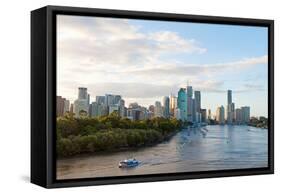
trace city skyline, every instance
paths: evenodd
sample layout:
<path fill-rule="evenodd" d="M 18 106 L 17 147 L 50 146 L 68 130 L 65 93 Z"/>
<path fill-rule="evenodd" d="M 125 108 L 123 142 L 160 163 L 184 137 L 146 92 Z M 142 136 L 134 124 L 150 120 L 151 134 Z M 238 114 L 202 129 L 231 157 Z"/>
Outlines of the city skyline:
<path fill-rule="evenodd" d="M 215 112 L 217 107 L 221 105 L 226 106 L 226 102 L 225 93 L 230 87 L 235 94 L 233 98 L 236 108 L 247 105 L 251 107 L 251 116 L 267 116 L 267 40 L 262 38 L 267 37 L 266 28 L 256 27 L 227 26 L 223 25 L 199 24 L 136 20 L 70 16 L 58 16 L 58 76 L 57 94 L 66 97 L 71 101 L 76 100 L 75 88 L 82 86 L 87 87 L 90 93 L 95 96 L 102 95 L 106 93 L 121 94 L 127 106 L 132 102 L 137 102 L 147 107 L 157 101 L 162 101 L 162 97 L 172 94 L 176 95 L 179 87 L 185 87 L 187 79 L 196 90 L 201 90 L 202 106 Z"/>
<path fill-rule="evenodd" d="M 155 117 L 174 118 L 197 123 L 206 122 L 212 120 L 216 120 L 220 124 L 238 124 L 249 123 L 251 116 L 250 111 L 250 107 L 246 105 L 239 107 L 235 106 L 235 102 L 233 101 L 232 90 L 227 90 L 226 95 L 227 101 L 227 105 L 218 105 L 214 114 L 210 114 L 213 110 L 201 106 L 201 91 L 193 90 L 192 86 L 188 85 L 184 88 L 179 88 L 178 92 L 178 96 L 172 95 L 162 97 L 162 102 L 156 100 L 155 102 L 147 107 L 143 106 L 137 102 L 130 103 L 126 107 L 124 98 L 119 94 L 106 94 L 102 96 L 92 96 L 92 98 L 96 100 L 90 100 L 90 95 L 85 87 L 78 87 L 78 98 L 72 104 L 68 99 L 61 96 L 57 96 L 57 115 L 62 116 L 68 111 L 74 113 L 76 117 L 79 117 L 81 110 L 85 111 L 87 116 L 96 117 L 108 115 L 115 111 L 120 115 L 118 116 L 129 118 L 135 120 L 132 116 L 132 111 L 136 110 L 144 114 L 142 119 L 150 119 Z M 131 115 L 126 115 L 129 111 Z"/>

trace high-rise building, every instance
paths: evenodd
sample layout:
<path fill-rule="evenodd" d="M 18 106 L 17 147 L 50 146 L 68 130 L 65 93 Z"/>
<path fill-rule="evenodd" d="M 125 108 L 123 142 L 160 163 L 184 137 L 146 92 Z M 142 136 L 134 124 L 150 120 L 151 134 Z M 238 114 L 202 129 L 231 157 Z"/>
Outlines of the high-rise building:
<path fill-rule="evenodd" d="M 226 114 L 227 118 L 227 122 L 228 124 L 232 124 L 234 122 L 235 114 L 235 105 L 232 101 L 232 90 L 228 90 L 227 93 L 227 116 Z"/>
<path fill-rule="evenodd" d="M 181 120 L 181 109 L 180 108 L 176 108 L 174 111 L 174 116 L 177 120 Z"/>
<path fill-rule="evenodd" d="M 118 103 L 119 109 L 119 116 L 123 117 L 121 118 L 125 117 L 125 101 L 122 99 L 120 99 Z"/>
<path fill-rule="evenodd" d="M 216 121 L 220 124 L 224 124 L 225 122 L 225 111 L 223 105 L 221 105 L 221 106 L 217 108 L 216 115 Z"/>
<path fill-rule="evenodd" d="M 115 95 L 110 94 L 106 94 L 105 97 L 105 105 L 108 106 L 113 105 L 115 101 L 114 96 Z"/>
<path fill-rule="evenodd" d="M 70 113 L 74 113 L 74 110 L 73 103 L 71 103 L 70 108 Z"/>
<path fill-rule="evenodd" d="M 78 90 L 78 99 L 87 99 L 88 95 L 87 92 L 87 88 L 81 87 L 79 87 Z"/>
<path fill-rule="evenodd" d="M 96 96 L 96 102 L 99 104 L 105 104 L 105 96 Z"/>
<path fill-rule="evenodd" d="M 65 99 L 64 102 L 64 109 L 63 114 L 65 114 L 65 113 L 70 111 L 70 101 Z"/>
<path fill-rule="evenodd" d="M 193 95 L 193 91 L 192 86 L 187 86 L 186 90 L 187 98 L 187 120 L 191 122 L 193 122 L 194 117 L 193 102 L 193 98 L 192 100 Z"/>
<path fill-rule="evenodd" d="M 163 106 L 163 115 L 165 118 L 169 118 L 170 114 L 170 100 L 168 96 L 164 96 L 162 100 Z"/>
<path fill-rule="evenodd" d="M 180 90 L 178 92 L 177 106 L 180 110 L 180 119 L 183 120 L 187 120 L 187 97 L 186 90 L 184 88 L 180 88 Z"/>
<path fill-rule="evenodd" d="M 249 123 L 250 119 L 250 107 L 248 106 L 245 106 L 241 107 L 242 116 L 242 120 L 243 124 L 245 124 Z"/>
<path fill-rule="evenodd" d="M 79 117 L 83 115 L 89 115 L 89 107 L 90 96 L 87 92 L 87 88 L 81 87 L 79 87 L 78 90 L 78 99 L 74 101 L 74 107 L 73 105 L 75 116 L 78 117 Z"/>
<path fill-rule="evenodd" d="M 194 91 L 195 106 L 196 112 L 200 112 L 201 110 L 201 92 L 199 91 Z"/>
<path fill-rule="evenodd" d="M 171 94 L 170 97 L 170 114 L 172 117 L 176 117 L 175 116 L 174 113 L 175 115 L 175 110 L 177 107 L 177 97 Z"/>
<path fill-rule="evenodd" d="M 208 120 L 211 120 L 212 118 L 211 109 L 208 109 Z"/>
<path fill-rule="evenodd" d="M 93 117 L 98 117 L 99 116 L 98 112 L 98 108 L 99 104 L 96 102 L 92 102 L 91 106 L 91 110 L 90 115 Z"/>
<path fill-rule="evenodd" d="M 242 112 L 241 108 L 237 108 L 235 111 L 235 123 L 237 124 L 241 124 L 242 122 Z"/>
<path fill-rule="evenodd" d="M 114 95 L 114 102 L 112 103 L 117 104 L 118 104 L 121 99 L 122 99 L 121 95 Z"/>
<path fill-rule="evenodd" d="M 64 108 L 65 98 L 60 97 L 62 96 L 57 96 L 56 99 L 56 111 L 57 117 L 62 116 L 63 116 L 64 112 Z"/>
<path fill-rule="evenodd" d="M 154 116 L 157 117 L 163 117 L 163 113 L 162 109 L 161 102 L 157 101 L 155 103 L 155 109 Z"/>
<path fill-rule="evenodd" d="M 205 109 L 201 109 L 200 113 L 201 111 L 201 122 L 207 122 L 207 110 Z"/>
<path fill-rule="evenodd" d="M 119 114 L 119 106 L 117 104 L 113 104 L 109 106 L 109 114 L 114 113 L 112 112 L 117 112 L 115 113 Z"/>

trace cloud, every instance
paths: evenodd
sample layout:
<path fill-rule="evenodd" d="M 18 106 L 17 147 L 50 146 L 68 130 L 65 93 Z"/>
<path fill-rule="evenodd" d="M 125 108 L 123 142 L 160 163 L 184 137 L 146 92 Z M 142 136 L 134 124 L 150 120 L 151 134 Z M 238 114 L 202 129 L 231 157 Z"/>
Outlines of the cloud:
<path fill-rule="evenodd" d="M 193 39 L 188 39 L 181 37 L 178 33 L 169 31 L 143 32 L 141 28 L 131 24 L 125 19 L 100 18 L 72 16 L 58 16 L 58 37 L 58 50 L 59 62 L 70 67 L 80 65 L 82 69 L 85 63 L 87 68 L 97 69 L 98 68 L 104 68 L 105 65 L 113 70 L 114 68 L 127 67 L 129 63 L 132 68 L 140 66 L 151 65 L 153 61 L 159 63 L 161 56 L 166 55 L 185 53 L 186 54 L 196 53 L 201 54 L 206 52 L 206 48 L 201 47 L 197 41 Z"/>

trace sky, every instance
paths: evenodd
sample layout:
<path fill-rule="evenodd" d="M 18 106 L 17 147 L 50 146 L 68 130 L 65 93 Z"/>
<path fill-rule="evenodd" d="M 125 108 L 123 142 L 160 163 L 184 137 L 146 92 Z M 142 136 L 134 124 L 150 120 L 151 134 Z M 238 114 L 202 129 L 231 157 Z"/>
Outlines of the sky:
<path fill-rule="evenodd" d="M 188 84 L 195 90 L 201 91 L 201 108 L 211 109 L 213 114 L 220 105 L 227 106 L 227 89 L 233 90 L 232 98 L 236 107 L 251 106 L 251 116 L 267 116 L 267 95 L 268 56 L 267 27 L 257 27 L 230 25 L 176 22 L 95 17 L 58 15 L 57 20 L 57 93 L 73 102 L 78 97 L 78 87 L 87 87 L 92 101 L 96 101 L 94 96 L 108 94 L 120 94 L 125 101 L 126 105 L 133 102 L 137 102 L 141 105 L 147 107 L 152 104 L 171 94 L 177 95 L 178 90 Z"/>

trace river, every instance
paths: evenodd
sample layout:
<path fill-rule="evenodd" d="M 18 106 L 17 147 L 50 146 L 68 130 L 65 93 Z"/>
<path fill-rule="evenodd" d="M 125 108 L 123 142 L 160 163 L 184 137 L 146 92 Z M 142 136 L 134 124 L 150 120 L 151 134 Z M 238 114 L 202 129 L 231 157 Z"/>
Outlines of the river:
<path fill-rule="evenodd" d="M 134 150 L 110 153 L 86 155 L 57 160 L 57 179 L 63 179 L 84 178 L 97 177 L 116 176 L 133 175 L 163 173 L 181 172 L 202 171 L 232 169 L 267 167 L 268 161 L 268 130 L 254 127 L 238 125 L 211 125 L 198 129 L 184 129 L 179 132 L 168 141 L 164 142 L 152 147 L 139 148 Z M 126 169 L 122 169 L 118 168 L 118 162 L 125 159 L 133 157 L 141 161 L 140 165 L 134 168 Z"/>

